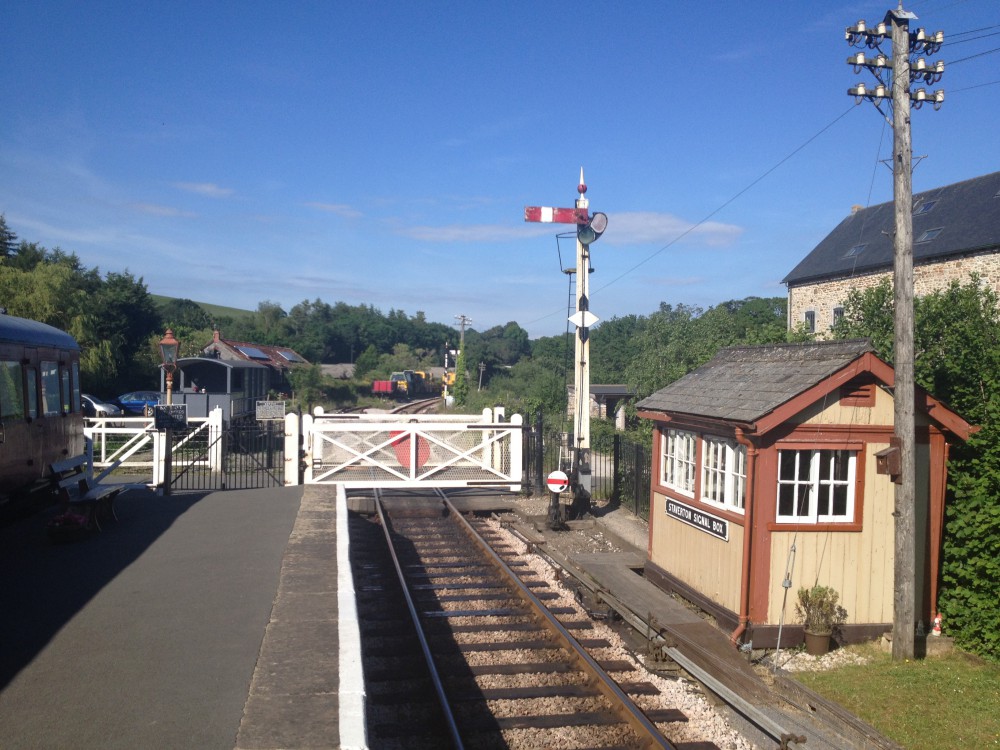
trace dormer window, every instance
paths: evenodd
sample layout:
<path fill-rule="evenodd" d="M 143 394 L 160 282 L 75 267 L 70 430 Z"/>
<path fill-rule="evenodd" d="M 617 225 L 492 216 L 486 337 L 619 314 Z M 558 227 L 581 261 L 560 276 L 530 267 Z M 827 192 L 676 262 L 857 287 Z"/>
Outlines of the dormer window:
<path fill-rule="evenodd" d="M 938 237 L 943 232 L 943 228 L 927 229 L 916 239 L 917 243 L 930 241 Z"/>

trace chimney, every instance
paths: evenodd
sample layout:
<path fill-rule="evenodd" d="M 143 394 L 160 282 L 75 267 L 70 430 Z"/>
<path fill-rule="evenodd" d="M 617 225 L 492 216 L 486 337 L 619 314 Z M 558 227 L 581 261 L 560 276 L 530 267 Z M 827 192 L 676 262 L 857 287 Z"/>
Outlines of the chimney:
<path fill-rule="evenodd" d="M 217 343 L 220 342 L 221 338 L 221 334 L 219 329 L 218 328 L 214 328 L 213 333 L 213 343 Z"/>
<path fill-rule="evenodd" d="M 863 209 L 863 206 L 856 204 L 851 206 L 851 214 L 853 215 L 857 213 Z"/>

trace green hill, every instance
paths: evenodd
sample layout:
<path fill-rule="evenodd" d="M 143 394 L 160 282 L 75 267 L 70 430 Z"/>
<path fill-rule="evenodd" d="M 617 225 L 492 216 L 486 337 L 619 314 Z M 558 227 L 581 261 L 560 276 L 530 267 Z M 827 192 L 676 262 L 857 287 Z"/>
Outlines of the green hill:
<path fill-rule="evenodd" d="M 224 317 L 233 318 L 251 317 L 255 311 L 230 307 L 197 301 L 193 301 L 200 307 L 211 317 L 215 319 Z M 154 294 L 150 294 L 155 304 L 162 309 L 165 304 L 177 298 Z"/>

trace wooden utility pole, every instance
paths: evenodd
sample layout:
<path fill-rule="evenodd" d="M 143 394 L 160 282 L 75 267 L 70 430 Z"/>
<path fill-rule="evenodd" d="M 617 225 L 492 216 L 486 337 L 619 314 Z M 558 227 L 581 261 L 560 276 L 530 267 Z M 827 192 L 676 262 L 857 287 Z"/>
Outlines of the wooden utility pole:
<path fill-rule="evenodd" d="M 894 398 L 894 432 L 899 444 L 901 479 L 895 490 L 894 608 L 892 650 L 895 661 L 914 657 L 915 587 L 915 465 L 913 263 L 911 148 L 910 114 L 909 15 L 901 9 L 888 14 L 892 24 L 893 167 L 895 224 L 894 251 L 894 367 L 895 375 Z"/>

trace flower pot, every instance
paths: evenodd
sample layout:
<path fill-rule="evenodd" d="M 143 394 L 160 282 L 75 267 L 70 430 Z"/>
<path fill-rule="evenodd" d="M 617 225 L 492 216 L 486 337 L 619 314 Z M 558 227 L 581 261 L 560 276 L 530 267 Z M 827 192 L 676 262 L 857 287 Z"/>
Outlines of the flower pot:
<path fill-rule="evenodd" d="M 811 633 L 806 631 L 804 632 L 806 651 L 807 653 L 814 656 L 821 656 L 829 652 L 830 649 L 831 633 Z"/>

